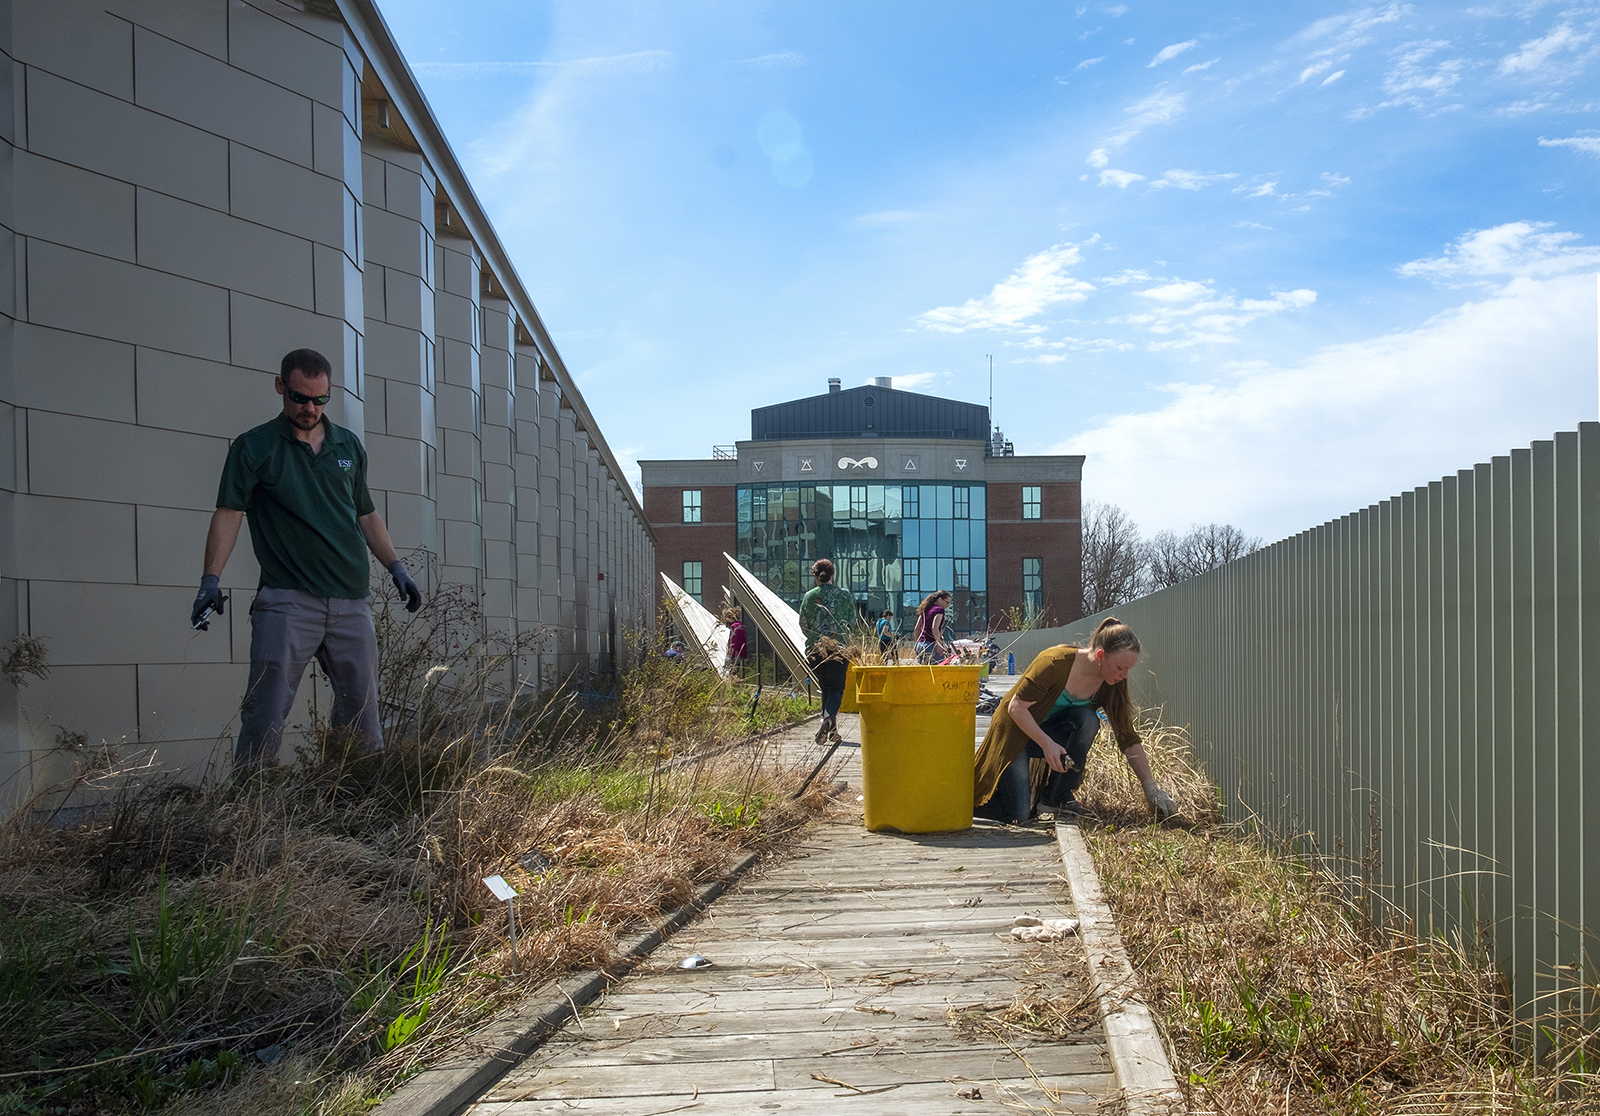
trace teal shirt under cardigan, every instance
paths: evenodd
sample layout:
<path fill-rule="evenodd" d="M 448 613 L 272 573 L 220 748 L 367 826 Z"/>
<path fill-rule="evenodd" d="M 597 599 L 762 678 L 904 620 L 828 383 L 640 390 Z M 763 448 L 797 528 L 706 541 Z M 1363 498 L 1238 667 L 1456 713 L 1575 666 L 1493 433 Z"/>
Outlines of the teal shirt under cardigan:
<path fill-rule="evenodd" d="M 376 510 L 367 485 L 367 455 L 356 434 L 323 418 L 325 433 L 321 452 L 314 454 L 285 415 L 243 433 L 230 446 L 218 491 L 217 506 L 247 513 L 252 544 L 261 572 L 260 587 L 300 590 L 321 597 L 364 599 L 370 595 L 368 549 L 357 519 Z"/>

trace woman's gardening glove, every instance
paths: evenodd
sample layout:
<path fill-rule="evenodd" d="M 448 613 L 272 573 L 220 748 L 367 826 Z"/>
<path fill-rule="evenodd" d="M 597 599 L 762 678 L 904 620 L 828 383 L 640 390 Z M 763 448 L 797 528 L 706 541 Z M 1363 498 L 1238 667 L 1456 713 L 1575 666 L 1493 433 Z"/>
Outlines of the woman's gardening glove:
<path fill-rule="evenodd" d="M 1143 784 L 1143 791 L 1148 807 L 1159 822 L 1174 815 L 1178 812 L 1176 805 L 1168 794 L 1152 780 Z"/>

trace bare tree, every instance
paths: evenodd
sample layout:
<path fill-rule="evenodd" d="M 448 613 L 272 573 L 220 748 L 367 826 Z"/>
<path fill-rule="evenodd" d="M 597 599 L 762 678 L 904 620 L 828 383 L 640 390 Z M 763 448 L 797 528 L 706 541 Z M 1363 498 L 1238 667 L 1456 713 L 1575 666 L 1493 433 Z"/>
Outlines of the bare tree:
<path fill-rule="evenodd" d="M 1084 611 L 1086 615 L 1117 606 L 1140 595 L 1145 586 L 1148 562 L 1146 545 L 1142 540 L 1137 526 L 1119 505 L 1087 500 L 1082 510 L 1082 564 Z"/>
<path fill-rule="evenodd" d="M 1148 576 L 1151 590 L 1165 588 L 1201 574 L 1252 552 L 1262 545 L 1260 537 L 1249 537 L 1233 526 L 1213 524 L 1197 525 L 1181 537 L 1170 531 L 1160 532 L 1148 542 Z"/>

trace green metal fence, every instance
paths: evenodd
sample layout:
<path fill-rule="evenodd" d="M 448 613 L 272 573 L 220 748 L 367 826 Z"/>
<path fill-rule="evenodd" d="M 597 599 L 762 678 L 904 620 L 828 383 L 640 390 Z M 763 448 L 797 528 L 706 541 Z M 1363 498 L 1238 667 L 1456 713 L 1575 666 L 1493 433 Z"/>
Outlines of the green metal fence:
<path fill-rule="evenodd" d="M 1188 727 L 1234 818 L 1253 814 L 1270 830 L 1325 858 L 1385 920 L 1496 951 L 1522 1017 L 1579 1010 L 1584 972 L 1593 980 L 1600 957 L 1600 424 L 1589 423 L 1294 536 L 1219 569 L 1114 610 L 1139 633 L 1145 651 L 1134 684 L 1142 706 L 1163 705 L 1167 721 Z M 1099 616 L 1017 643 L 1018 672 L 1039 644 L 1086 634 Z"/>

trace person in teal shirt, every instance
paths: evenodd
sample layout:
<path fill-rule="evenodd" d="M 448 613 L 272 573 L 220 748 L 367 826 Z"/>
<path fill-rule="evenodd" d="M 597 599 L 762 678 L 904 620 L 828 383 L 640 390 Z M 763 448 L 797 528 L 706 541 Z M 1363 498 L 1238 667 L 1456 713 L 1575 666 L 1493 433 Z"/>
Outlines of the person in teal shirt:
<path fill-rule="evenodd" d="M 799 613 L 800 626 L 804 635 L 808 667 L 819 684 L 823 709 L 823 719 L 815 742 L 840 741 L 835 720 L 842 702 L 847 677 L 848 663 L 844 649 L 857 625 L 858 613 L 854 598 L 849 592 L 834 584 L 834 564 L 826 559 L 818 559 L 810 570 L 818 583 L 802 597 Z"/>

